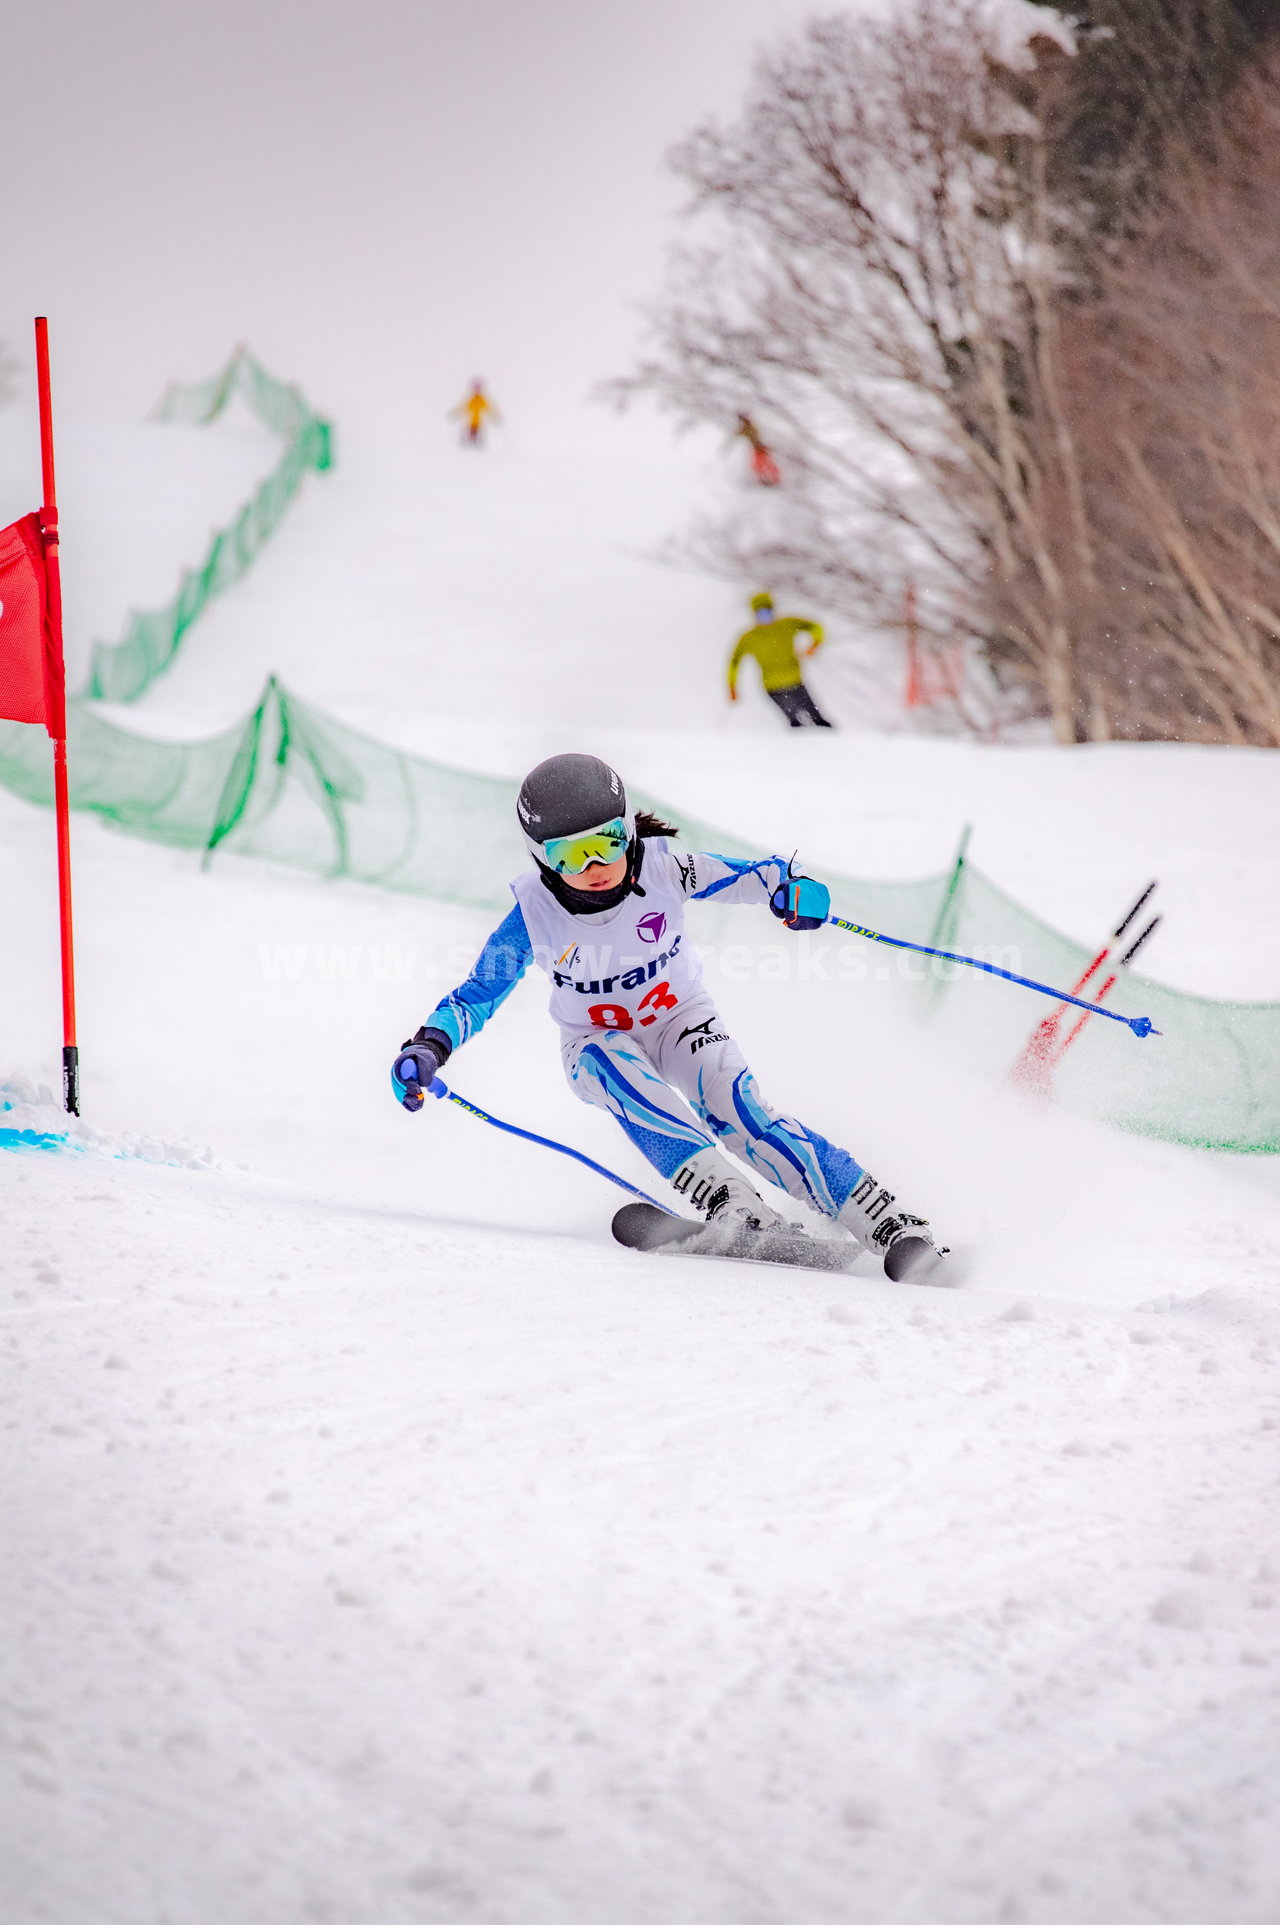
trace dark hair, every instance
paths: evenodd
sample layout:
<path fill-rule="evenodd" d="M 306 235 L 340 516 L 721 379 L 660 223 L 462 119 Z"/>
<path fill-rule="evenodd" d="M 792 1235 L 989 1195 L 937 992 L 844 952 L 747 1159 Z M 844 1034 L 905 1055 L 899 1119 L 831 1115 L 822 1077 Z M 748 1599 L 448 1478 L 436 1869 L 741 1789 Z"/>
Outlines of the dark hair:
<path fill-rule="evenodd" d="M 635 826 L 637 838 L 644 839 L 678 837 L 681 832 L 676 826 L 672 825 L 648 810 L 637 810 L 635 816 Z"/>

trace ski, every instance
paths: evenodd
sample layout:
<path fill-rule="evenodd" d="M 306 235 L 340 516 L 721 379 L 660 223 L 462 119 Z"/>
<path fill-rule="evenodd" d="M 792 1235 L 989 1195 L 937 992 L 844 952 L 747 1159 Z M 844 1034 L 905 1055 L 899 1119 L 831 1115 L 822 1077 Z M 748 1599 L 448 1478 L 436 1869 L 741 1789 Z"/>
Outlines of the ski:
<path fill-rule="evenodd" d="M 662 1251 L 685 1254 L 717 1256 L 739 1261 L 767 1262 L 831 1272 L 845 1272 L 852 1268 L 863 1251 L 853 1239 L 827 1242 L 816 1239 L 803 1230 L 789 1225 L 755 1231 L 740 1223 L 713 1225 L 674 1215 L 646 1202 L 625 1203 L 612 1218 L 612 1236 L 626 1247 L 646 1252 Z"/>
<path fill-rule="evenodd" d="M 612 1218 L 612 1235 L 621 1245 L 638 1251 L 713 1256 L 739 1261 L 771 1263 L 829 1273 L 848 1274 L 866 1253 L 854 1239 L 825 1241 L 791 1224 L 756 1231 L 740 1223 L 716 1225 L 680 1217 L 649 1203 L 637 1202 L 623 1205 Z M 946 1251 L 930 1252 L 928 1264 L 892 1280 L 931 1282 Z"/>

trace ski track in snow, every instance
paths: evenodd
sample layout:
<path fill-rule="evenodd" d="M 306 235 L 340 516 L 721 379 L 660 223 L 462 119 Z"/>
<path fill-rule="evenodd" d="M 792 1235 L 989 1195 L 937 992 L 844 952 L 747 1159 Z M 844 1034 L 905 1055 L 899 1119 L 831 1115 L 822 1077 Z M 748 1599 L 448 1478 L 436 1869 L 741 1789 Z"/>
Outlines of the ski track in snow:
<path fill-rule="evenodd" d="M 1280 1182 L 1275 1160 L 1204 1157 L 1040 1109 L 936 1056 L 900 985 L 711 980 L 767 1091 L 883 1169 L 959 1246 L 954 1287 L 939 1290 L 620 1250 L 607 1240 L 613 1195 L 590 1174 L 440 1106 L 409 1119 L 389 1099 L 389 1055 L 475 950 L 490 918 L 219 857 L 212 868 L 75 820 L 88 1142 L 82 1154 L 0 1153 L 0 1340 L 5 1360 L 0 1670 L 0 1916 L 13 1925 L 1019 1925 L 1273 1925 L 1280 1914 Z M 526 501 L 537 464 L 449 468 L 448 540 L 403 539 L 359 664 L 347 642 L 369 588 L 361 557 L 386 504 L 368 492 L 344 552 L 354 482 L 316 483 L 244 588 L 213 616 L 135 723 L 193 735 L 241 713 L 269 668 L 376 732 L 507 771 L 565 743 L 536 664 L 563 631 L 570 734 L 617 729 L 593 640 L 612 606 L 645 676 L 630 746 L 643 781 L 730 828 L 814 836 L 820 858 L 861 873 L 935 872 L 970 815 L 999 880 L 1088 938 L 1134 882 L 1174 868 L 1167 951 L 1182 979 L 1220 993 L 1274 993 L 1273 761 L 1260 755 L 1012 752 L 874 738 L 793 743 L 751 702 L 723 728 L 713 713 L 726 588 L 644 568 L 633 551 L 677 518 L 657 467 L 632 484 L 560 468 Z M 6 1015 L 0 1081 L 56 1079 L 56 939 L 49 817 L 0 793 L 0 1006 Z M 563 1088 L 540 982 L 526 983 L 452 1070 L 461 1092 L 650 1183 L 614 1127 Z M 211 515 L 254 469 L 243 435 L 208 481 Z M 690 676 L 690 636 L 702 638 L 688 707 L 662 732 L 661 674 Z M 489 735 L 465 700 L 469 674 L 493 691 Z M 199 517 L 172 511 L 175 566 Z M 487 544 L 520 565 L 476 577 Z M 148 454 L 118 489 L 145 500 Z M 744 941 L 775 938 L 743 912 Z"/>

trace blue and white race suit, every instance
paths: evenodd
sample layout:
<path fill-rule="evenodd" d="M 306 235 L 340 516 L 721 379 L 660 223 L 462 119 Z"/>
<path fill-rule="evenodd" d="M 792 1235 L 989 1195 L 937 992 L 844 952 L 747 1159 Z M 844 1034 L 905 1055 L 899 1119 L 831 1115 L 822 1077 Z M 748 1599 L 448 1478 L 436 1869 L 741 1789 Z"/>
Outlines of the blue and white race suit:
<path fill-rule="evenodd" d="M 612 910 L 577 917 L 561 906 L 534 871 L 520 876 L 510 885 L 517 904 L 487 941 L 469 978 L 441 1001 L 425 1023 L 459 1046 L 483 1026 L 534 962 L 551 980 L 550 1012 L 561 1029 L 564 1068 L 576 1096 L 611 1112 L 648 1161 L 668 1179 L 696 1152 L 717 1144 L 736 1153 L 751 1169 L 826 1216 L 835 1216 L 864 1174 L 853 1156 L 792 1116 L 780 1115 L 763 1099 L 740 1048 L 724 1029 L 686 938 L 685 903 L 710 898 L 765 906 L 789 870 L 781 856 L 752 863 L 710 853 L 689 853 L 652 838 L 645 842 L 641 894 L 631 894 Z"/>

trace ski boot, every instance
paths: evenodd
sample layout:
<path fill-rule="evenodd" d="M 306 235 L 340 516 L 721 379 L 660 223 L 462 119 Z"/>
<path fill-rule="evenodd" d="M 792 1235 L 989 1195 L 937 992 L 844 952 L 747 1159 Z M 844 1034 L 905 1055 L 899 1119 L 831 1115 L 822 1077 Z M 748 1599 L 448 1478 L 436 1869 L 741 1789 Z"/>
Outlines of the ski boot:
<path fill-rule="evenodd" d="M 709 1146 L 689 1158 L 671 1178 L 673 1188 L 702 1214 L 708 1226 L 738 1230 L 765 1231 L 789 1226 L 785 1219 L 767 1205 L 747 1180 L 739 1174 L 718 1150 Z"/>
<path fill-rule="evenodd" d="M 927 1221 L 898 1207 L 894 1196 L 865 1171 L 836 1218 L 865 1248 L 882 1257 L 885 1274 L 892 1281 L 924 1281 L 948 1252 L 945 1246 L 937 1246 Z"/>

